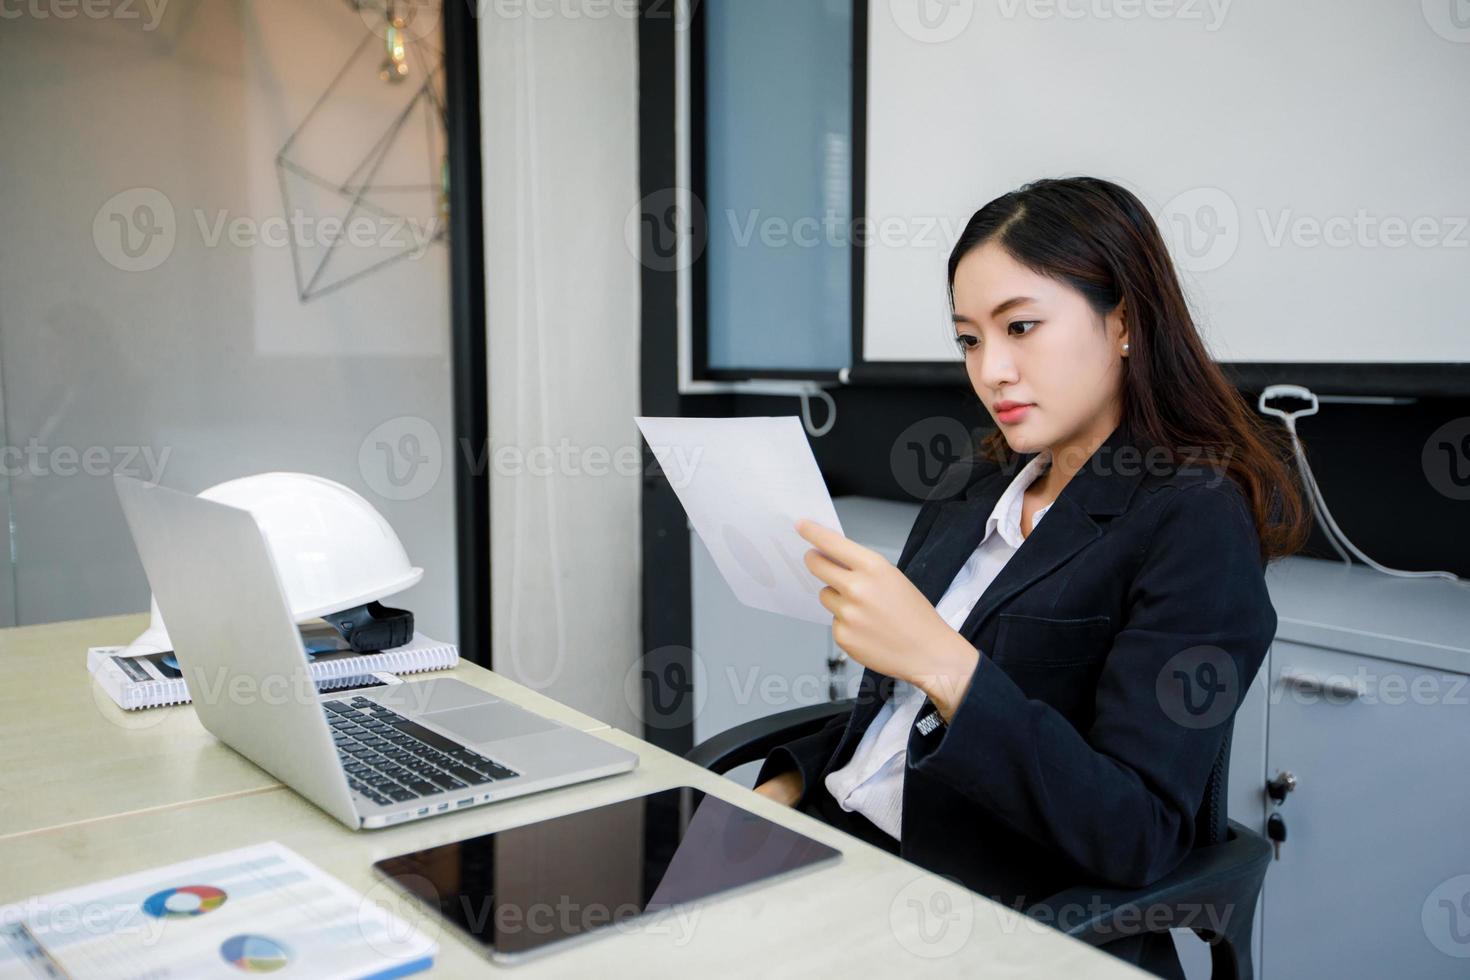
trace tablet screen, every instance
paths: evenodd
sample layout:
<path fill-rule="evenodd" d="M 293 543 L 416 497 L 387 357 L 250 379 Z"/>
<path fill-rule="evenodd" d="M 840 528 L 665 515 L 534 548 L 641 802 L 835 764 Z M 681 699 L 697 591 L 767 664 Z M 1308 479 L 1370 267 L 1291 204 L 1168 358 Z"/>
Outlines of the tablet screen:
<path fill-rule="evenodd" d="M 375 869 L 420 899 L 500 959 L 536 953 L 577 937 L 614 931 L 659 930 L 681 944 L 681 932 L 692 929 L 691 903 L 839 858 L 841 852 L 725 801 L 687 786 L 376 862 Z"/>

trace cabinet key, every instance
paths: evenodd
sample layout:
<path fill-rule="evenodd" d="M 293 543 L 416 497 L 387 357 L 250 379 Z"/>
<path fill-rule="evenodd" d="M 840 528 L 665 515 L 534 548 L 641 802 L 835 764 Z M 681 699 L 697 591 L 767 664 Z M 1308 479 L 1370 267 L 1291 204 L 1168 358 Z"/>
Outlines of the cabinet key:
<path fill-rule="evenodd" d="M 1274 858 L 1279 861 L 1281 845 L 1287 838 L 1287 830 L 1285 822 L 1280 813 L 1272 813 L 1268 819 L 1266 829 L 1268 838 L 1273 841 L 1274 849 Z"/>

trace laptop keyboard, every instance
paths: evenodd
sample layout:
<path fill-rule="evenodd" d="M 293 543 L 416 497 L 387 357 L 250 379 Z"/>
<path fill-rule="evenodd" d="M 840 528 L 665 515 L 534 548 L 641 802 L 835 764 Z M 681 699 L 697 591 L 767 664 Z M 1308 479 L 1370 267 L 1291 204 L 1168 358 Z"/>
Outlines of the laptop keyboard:
<path fill-rule="evenodd" d="M 324 704 L 333 737 L 351 789 L 378 804 L 401 803 L 442 792 L 465 789 L 513 778 L 521 774 L 367 699 L 358 697 L 349 700 L 329 701 Z"/>

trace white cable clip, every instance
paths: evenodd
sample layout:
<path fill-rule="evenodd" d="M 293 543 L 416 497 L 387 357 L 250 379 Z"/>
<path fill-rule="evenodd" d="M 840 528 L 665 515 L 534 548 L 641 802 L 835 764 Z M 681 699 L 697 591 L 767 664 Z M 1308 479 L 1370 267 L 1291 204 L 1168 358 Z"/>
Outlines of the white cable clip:
<path fill-rule="evenodd" d="M 835 423 L 837 412 L 835 401 L 830 394 L 820 387 L 814 384 L 803 389 L 799 394 L 801 405 L 801 417 L 807 433 L 813 438 L 820 438 L 829 432 Z M 824 425 L 818 426 L 813 421 L 811 410 L 811 397 L 820 398 L 826 404 L 827 414 Z"/>
<path fill-rule="evenodd" d="M 1288 427 L 1294 429 L 1294 419 L 1301 417 L 1316 414 L 1319 408 L 1319 402 L 1315 393 L 1301 386 L 1288 384 L 1269 385 L 1261 394 L 1258 403 L 1259 410 L 1264 414 L 1280 418 L 1286 423 Z M 1310 407 L 1296 412 L 1289 413 L 1279 409 L 1267 407 L 1267 401 L 1279 397 L 1288 397 L 1310 402 Z"/>

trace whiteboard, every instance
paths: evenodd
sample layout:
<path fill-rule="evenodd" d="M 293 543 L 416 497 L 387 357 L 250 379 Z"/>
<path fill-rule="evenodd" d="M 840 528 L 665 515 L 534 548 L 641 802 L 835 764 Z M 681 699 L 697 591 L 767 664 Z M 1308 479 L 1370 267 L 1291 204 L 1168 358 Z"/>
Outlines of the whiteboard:
<path fill-rule="evenodd" d="M 1470 5 L 1458 0 L 869 0 L 863 357 L 868 362 L 957 361 L 946 291 L 947 255 L 969 217 L 985 202 L 1034 178 L 1085 174 L 1111 179 L 1137 193 L 1163 230 L 1206 345 L 1225 362 L 1470 362 Z"/>

